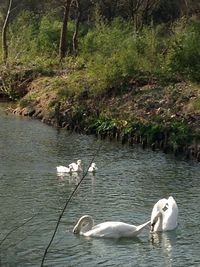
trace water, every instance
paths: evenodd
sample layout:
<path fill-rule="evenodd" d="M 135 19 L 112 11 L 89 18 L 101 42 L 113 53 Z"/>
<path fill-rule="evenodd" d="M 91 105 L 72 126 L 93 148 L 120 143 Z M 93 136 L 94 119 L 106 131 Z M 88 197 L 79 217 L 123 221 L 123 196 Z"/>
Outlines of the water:
<path fill-rule="evenodd" d="M 143 150 L 138 147 L 130 147 L 104 141 L 97 141 L 94 137 L 81 135 L 71 134 L 64 130 L 60 131 L 34 120 L 7 115 L 1 109 L 0 117 L 0 240 L 10 233 L 1 245 L 0 250 L 0 266 L 13 267 L 40 266 L 44 251 L 49 242 L 61 211 L 66 201 L 81 177 L 75 176 L 56 176 L 56 165 L 66 165 L 78 159 L 83 159 L 85 169 L 100 145 L 100 150 L 95 160 L 99 170 L 95 176 L 87 175 L 65 212 L 60 224 L 54 240 L 45 259 L 45 266 L 70 267 L 120 266 L 125 267 L 139 266 L 176 267 L 200 266 L 199 250 L 200 246 L 200 214 L 199 210 L 200 196 L 200 165 L 196 162 L 176 159 L 172 156 L 149 150 Z M 135 224 L 143 223 L 150 219 L 151 210 L 157 199 L 173 195 L 179 207 L 179 227 L 174 231 L 151 236 L 147 227 L 137 238 L 113 240 L 99 239 L 92 238 L 88 239 L 73 234 L 72 229 L 78 218 L 84 214 L 91 214 L 97 223 L 109 220 L 118 220 Z"/>

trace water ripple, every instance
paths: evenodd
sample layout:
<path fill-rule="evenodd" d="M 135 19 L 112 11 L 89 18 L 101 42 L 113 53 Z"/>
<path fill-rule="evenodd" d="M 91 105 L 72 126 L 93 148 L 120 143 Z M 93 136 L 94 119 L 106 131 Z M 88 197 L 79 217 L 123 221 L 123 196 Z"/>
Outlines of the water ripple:
<path fill-rule="evenodd" d="M 151 266 L 164 267 L 177 267 L 198 266 L 199 260 L 200 235 L 199 230 L 200 212 L 199 214 L 200 190 L 199 182 L 200 164 L 193 162 L 188 162 L 160 153 L 133 147 L 123 146 L 105 141 L 96 141 L 95 137 L 71 134 L 65 131 L 59 131 L 39 122 L 10 116 L 0 115 L 0 123 L 5 126 L 0 128 L 0 148 L 1 152 L 0 169 L 0 226 L 2 239 L 11 230 L 41 210 L 32 221 L 12 234 L 1 247 L 1 266 L 17 267 L 22 266 L 40 266 L 42 256 L 54 230 L 61 211 L 70 195 L 82 176 L 56 176 L 56 165 L 65 165 L 80 158 L 84 160 L 84 169 L 88 165 L 100 142 L 101 148 L 95 160 L 99 169 L 96 175 L 87 175 L 67 208 L 59 226 L 58 232 L 47 256 L 46 265 L 59 267 L 68 266 L 78 267 L 87 266 L 118 266 L 129 267 L 134 266 L 147 267 Z M 175 232 L 160 234 L 151 239 L 147 227 L 137 239 L 104 240 L 80 237 L 72 234 L 72 229 L 78 218 L 84 214 L 92 214 L 97 224 L 106 220 L 117 220 L 135 224 L 139 224 L 149 220 L 154 203 L 159 199 L 173 195 L 177 201 L 179 208 L 179 226 Z"/>

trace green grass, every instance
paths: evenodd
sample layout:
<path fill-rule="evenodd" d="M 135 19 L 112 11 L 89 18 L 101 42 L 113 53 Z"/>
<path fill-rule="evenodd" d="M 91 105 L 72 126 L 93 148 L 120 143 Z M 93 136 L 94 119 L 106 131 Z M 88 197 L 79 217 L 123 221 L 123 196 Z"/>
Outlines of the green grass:
<path fill-rule="evenodd" d="M 190 110 L 196 111 L 200 110 L 200 97 L 197 97 L 195 100 L 194 99 L 190 105 Z"/>

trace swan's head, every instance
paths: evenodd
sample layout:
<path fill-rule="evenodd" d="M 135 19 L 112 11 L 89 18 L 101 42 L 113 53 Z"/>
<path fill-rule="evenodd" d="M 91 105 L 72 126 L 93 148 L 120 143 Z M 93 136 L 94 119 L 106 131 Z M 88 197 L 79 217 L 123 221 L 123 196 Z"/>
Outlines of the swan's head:
<path fill-rule="evenodd" d="M 94 171 L 98 169 L 96 166 L 96 163 L 92 163 L 90 167 L 94 170 Z"/>
<path fill-rule="evenodd" d="M 72 172 L 73 168 L 73 167 L 70 163 L 69 165 L 69 172 Z"/>
<path fill-rule="evenodd" d="M 82 164 L 82 160 L 77 160 L 77 165 L 81 165 Z"/>
<path fill-rule="evenodd" d="M 93 227 L 94 223 L 94 222 L 91 216 L 89 215 L 85 215 L 81 217 L 76 224 L 73 229 L 73 233 L 75 234 L 79 234 L 84 233 L 88 231 Z"/>
<path fill-rule="evenodd" d="M 169 207 L 168 200 L 164 198 L 160 200 L 154 205 L 151 216 L 151 223 L 150 232 L 153 233 L 155 231 L 162 230 L 160 229 L 162 226 L 162 218 L 164 213 Z"/>

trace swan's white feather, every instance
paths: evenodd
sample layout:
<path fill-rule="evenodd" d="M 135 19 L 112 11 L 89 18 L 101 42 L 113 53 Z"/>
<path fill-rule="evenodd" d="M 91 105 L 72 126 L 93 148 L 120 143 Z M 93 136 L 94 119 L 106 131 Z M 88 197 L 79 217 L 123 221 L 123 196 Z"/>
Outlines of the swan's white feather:
<path fill-rule="evenodd" d="M 93 219 L 89 216 L 85 215 L 80 218 L 78 222 L 75 226 L 73 230 L 74 233 L 78 233 L 81 235 L 88 237 L 96 237 L 113 238 L 128 237 L 132 237 L 138 235 L 142 230 L 142 229 L 150 223 L 150 221 L 138 226 L 133 225 L 122 222 L 114 221 L 109 221 L 98 224 L 94 226 L 92 225 L 94 224 Z"/>
<path fill-rule="evenodd" d="M 144 227 L 140 228 L 137 227 L 139 226 L 131 225 L 126 223 L 120 222 L 110 221 L 112 222 L 107 221 L 109 222 L 104 222 L 97 225 L 87 232 L 82 235 L 86 236 L 97 237 L 115 238 L 126 237 L 130 237 L 138 235 L 140 232 L 149 222 L 144 225 Z"/>
<path fill-rule="evenodd" d="M 81 160 L 77 160 L 77 163 L 73 162 L 69 164 L 69 167 L 73 169 L 71 170 L 74 172 L 81 172 L 82 170 L 82 161 Z"/>
<path fill-rule="evenodd" d="M 71 168 L 70 167 L 60 166 L 62 165 L 56 167 L 57 171 L 57 172 L 62 173 L 71 173 Z"/>
<path fill-rule="evenodd" d="M 152 211 L 151 218 L 152 232 L 165 231 L 167 231 L 172 230 L 176 228 L 178 223 L 177 221 L 178 217 L 178 207 L 176 203 L 176 202 L 172 196 L 171 196 L 167 199 L 160 199 L 154 206 Z"/>
<path fill-rule="evenodd" d="M 97 171 L 99 169 L 95 166 L 97 165 L 93 162 L 92 164 L 91 162 L 91 165 L 88 170 L 88 172 L 93 172 L 93 173 Z"/>

